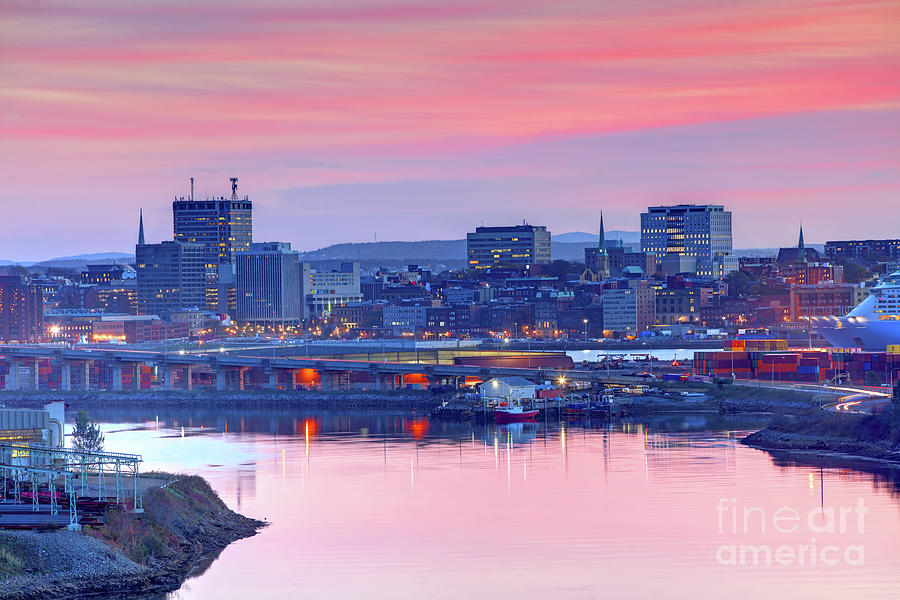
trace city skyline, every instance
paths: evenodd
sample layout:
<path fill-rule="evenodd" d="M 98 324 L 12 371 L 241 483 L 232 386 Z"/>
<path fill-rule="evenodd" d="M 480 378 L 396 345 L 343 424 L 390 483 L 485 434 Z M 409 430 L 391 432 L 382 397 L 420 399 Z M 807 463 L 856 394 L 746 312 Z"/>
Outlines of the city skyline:
<path fill-rule="evenodd" d="M 609 229 L 639 230 L 639 213 L 648 206 L 686 202 L 723 204 L 735 213 L 735 247 L 773 247 L 788 243 L 802 218 L 812 244 L 834 239 L 896 237 L 891 220 L 874 218 L 895 202 L 900 185 L 895 159 L 900 149 L 900 52 L 892 26 L 900 10 L 894 2 L 740 2 L 722 6 L 702 0 L 629 6 L 574 2 L 547 7 L 539 3 L 478 3 L 448 7 L 429 2 L 372 6 L 356 2 L 296 6 L 281 3 L 105 6 L 101 3 L 13 5 L 2 16 L 5 33 L 0 129 L 5 157 L 4 201 L 15 208 L 0 227 L 0 259 L 25 260 L 128 249 L 133 242 L 133 215 L 143 206 L 149 240 L 169 239 L 168 202 L 189 192 L 188 177 L 197 177 L 197 197 L 227 195 L 227 177 L 237 175 L 257 209 L 256 240 L 289 240 L 301 252 L 345 241 L 458 239 L 477 225 L 509 225 L 525 219 L 557 232 L 594 230 L 602 209 Z M 41 229 L 41 248 L 33 243 L 35 227 Z"/>

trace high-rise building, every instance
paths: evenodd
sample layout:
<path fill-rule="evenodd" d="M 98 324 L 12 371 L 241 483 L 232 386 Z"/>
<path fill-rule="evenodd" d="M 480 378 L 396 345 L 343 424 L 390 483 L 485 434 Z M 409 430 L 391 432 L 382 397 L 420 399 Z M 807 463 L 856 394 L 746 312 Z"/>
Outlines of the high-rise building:
<path fill-rule="evenodd" d="M 290 243 L 282 242 L 252 243 L 248 251 L 237 253 L 235 267 L 236 299 L 236 318 L 243 323 L 273 324 L 298 324 L 302 317 L 303 309 L 301 294 L 299 252 L 291 250 Z"/>
<path fill-rule="evenodd" d="M 470 268 L 478 270 L 488 269 L 499 264 L 512 265 L 523 267 L 534 264 L 548 264 L 551 260 L 551 248 L 550 233 L 545 226 L 536 226 L 525 224 L 509 227 L 477 227 L 475 233 L 467 233 L 467 260 Z"/>
<path fill-rule="evenodd" d="M 643 252 L 653 252 L 661 259 L 667 255 L 678 255 L 696 258 L 696 274 L 702 276 L 723 276 L 739 267 L 737 259 L 732 253 L 732 213 L 720 205 L 685 205 L 649 207 L 647 212 L 641 214 L 641 244 Z"/>
<path fill-rule="evenodd" d="M 137 273 L 137 294 L 138 312 L 143 315 L 156 314 L 164 314 L 171 310 L 186 308 L 203 308 L 206 304 L 206 286 L 205 251 L 203 245 L 166 241 L 158 244 L 138 244 L 135 248 L 135 269 Z"/>
<path fill-rule="evenodd" d="M 16 276 L 0 276 L 0 342 L 36 342 L 41 341 L 43 334 L 43 305 L 41 287 L 26 283 L 22 277 Z"/>
<path fill-rule="evenodd" d="M 231 178 L 232 188 L 231 197 L 208 198 L 201 200 L 195 200 L 192 192 L 190 197 L 177 198 L 173 203 L 174 241 L 178 242 L 201 244 L 205 248 L 208 262 L 213 264 L 234 262 L 235 253 L 247 251 L 252 243 L 252 204 L 247 195 L 240 199 L 237 194 L 237 177 Z"/>
<path fill-rule="evenodd" d="M 220 197 L 216 198 L 194 199 L 192 177 L 191 182 L 191 196 L 178 198 L 173 203 L 174 241 L 201 244 L 205 250 L 206 308 L 213 311 L 230 312 L 234 311 L 234 264 L 236 254 L 247 251 L 252 243 L 252 203 L 247 196 L 239 197 L 237 193 L 237 178 L 233 176 L 231 180 L 232 192 L 230 198 Z"/>
<path fill-rule="evenodd" d="M 339 269 L 331 270 L 314 270 L 308 262 L 303 262 L 302 266 L 301 279 L 301 291 L 304 304 L 304 318 L 308 319 L 312 317 L 326 316 L 330 314 L 333 308 L 353 302 L 362 301 L 360 267 L 358 262 L 342 263 Z"/>

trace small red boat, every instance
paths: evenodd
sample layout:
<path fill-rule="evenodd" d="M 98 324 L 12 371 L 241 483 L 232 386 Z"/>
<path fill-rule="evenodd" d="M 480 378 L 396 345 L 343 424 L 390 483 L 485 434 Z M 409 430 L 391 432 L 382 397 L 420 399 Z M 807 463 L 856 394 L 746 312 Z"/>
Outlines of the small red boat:
<path fill-rule="evenodd" d="M 498 424 L 503 424 L 530 421 L 533 421 L 538 414 L 538 410 L 530 410 L 526 411 L 520 404 L 510 405 L 505 402 L 501 402 L 494 410 L 495 422 Z"/>

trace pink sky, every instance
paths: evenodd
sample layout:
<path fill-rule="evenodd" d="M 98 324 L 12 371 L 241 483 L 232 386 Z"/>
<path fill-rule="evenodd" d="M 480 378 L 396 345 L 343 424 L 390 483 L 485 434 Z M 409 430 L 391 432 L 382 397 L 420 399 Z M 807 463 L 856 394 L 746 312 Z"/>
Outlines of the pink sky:
<path fill-rule="evenodd" d="M 3 214 L 0 224 L 0 258 L 27 259 L 100 251 L 129 251 L 134 242 L 138 208 L 144 207 L 149 241 L 171 237 L 170 198 L 188 192 L 188 177 L 196 176 L 198 194 L 226 194 L 232 173 L 255 202 L 255 239 L 290 241 L 301 250 L 344 241 L 460 238 L 476 224 L 507 224 L 526 218 L 559 232 L 594 229 L 601 208 L 611 229 L 638 229 L 639 212 L 650 204 L 691 201 L 723 203 L 734 212 L 737 247 L 793 244 L 800 218 L 811 242 L 850 237 L 896 237 L 900 186 L 900 3 L 893 1 L 779 1 L 649 0 L 641 2 L 504 0 L 379 2 L 362 0 L 225 2 L 12 2 L 0 8 L 0 138 Z"/>

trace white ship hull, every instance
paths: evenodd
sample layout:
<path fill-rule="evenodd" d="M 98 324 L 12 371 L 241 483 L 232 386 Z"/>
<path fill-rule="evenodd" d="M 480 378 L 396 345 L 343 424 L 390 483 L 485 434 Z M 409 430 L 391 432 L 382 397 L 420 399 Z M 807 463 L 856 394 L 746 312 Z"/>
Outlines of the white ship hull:
<path fill-rule="evenodd" d="M 895 294 L 900 294 L 900 285 L 897 281 L 900 277 L 900 273 L 894 273 L 886 281 L 874 289 L 871 295 L 844 317 L 813 317 L 813 326 L 832 346 L 840 348 L 859 348 L 865 351 L 884 351 L 888 345 L 900 344 L 900 315 L 891 310 L 879 310 L 879 301 L 883 304 L 886 298 L 896 298 Z"/>

